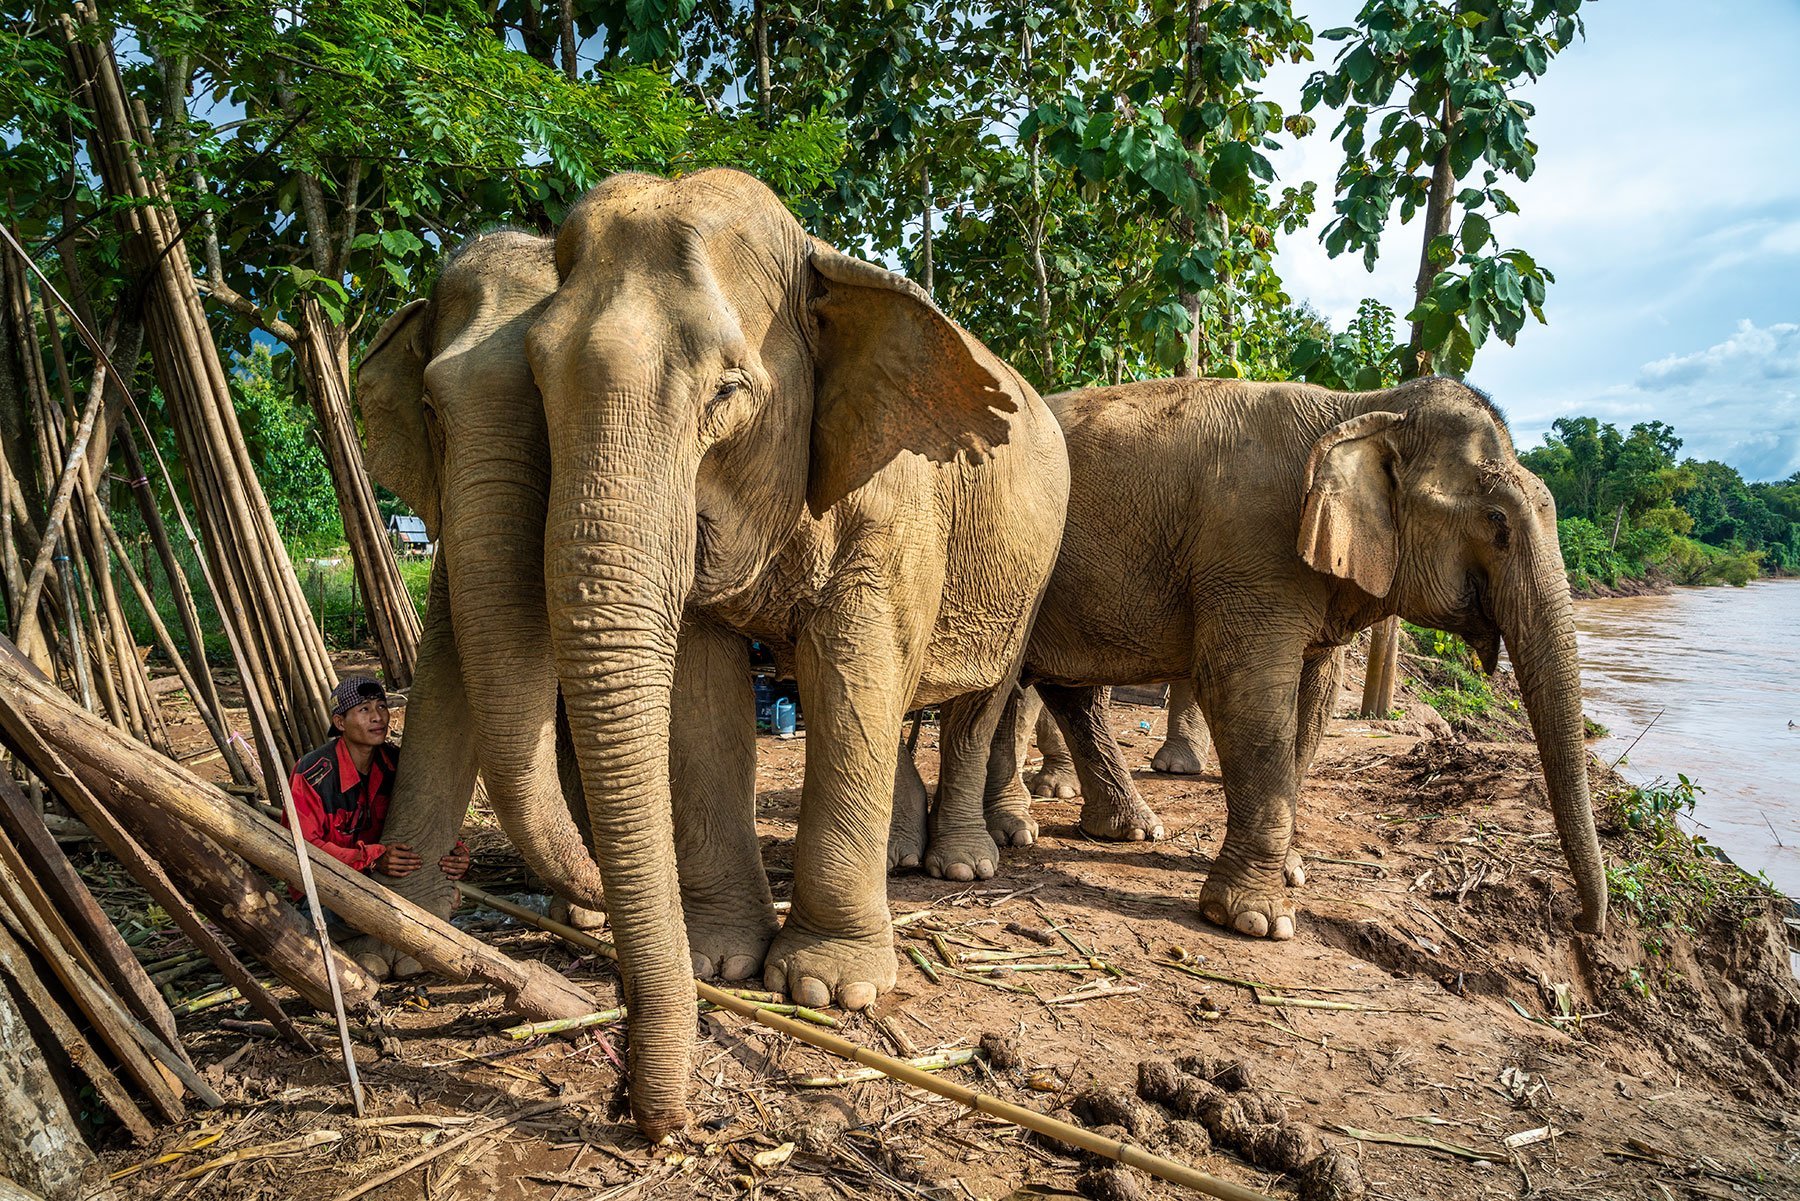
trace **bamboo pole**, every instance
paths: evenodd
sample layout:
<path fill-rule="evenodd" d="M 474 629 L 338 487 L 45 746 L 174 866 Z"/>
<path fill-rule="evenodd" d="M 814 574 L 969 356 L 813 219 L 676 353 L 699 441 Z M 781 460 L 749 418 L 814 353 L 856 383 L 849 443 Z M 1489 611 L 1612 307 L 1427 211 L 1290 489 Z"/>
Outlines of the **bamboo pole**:
<path fill-rule="evenodd" d="M 823 1050 L 875 1070 L 885 1076 L 960 1103 L 969 1108 L 1064 1143 L 1145 1171 L 1159 1178 L 1226 1201 L 1266 1201 L 1269 1195 L 1210 1175 L 1127 1142 L 1116 1140 L 935 1076 L 930 1071 L 868 1049 L 784 1015 L 766 1010 L 730 992 L 696 980 L 695 988 L 698 998 Z M 614 958 L 611 944 L 521 907 L 500 908 L 507 903 L 467 883 L 459 882 L 459 890 L 470 899 L 514 915 L 583 949 Z"/>
<path fill-rule="evenodd" d="M 1371 628 L 1371 634 L 1360 715 L 1363 719 L 1384 719 L 1392 709 L 1392 684 L 1384 682 L 1391 678 L 1397 650 L 1397 617 L 1384 618 Z"/>
<path fill-rule="evenodd" d="M 298 870 L 289 832 L 165 758 L 144 754 L 141 745 L 73 705 L 65 695 L 21 669 L 22 659 L 9 642 L 0 642 L 0 697 L 11 697 L 11 706 L 0 705 L 0 719 L 12 712 L 63 759 L 106 809 L 128 828 L 142 821 L 142 811 L 152 808 L 175 818 L 274 876 L 290 879 Z M 532 1019 L 571 1017 L 598 1008 L 585 991 L 541 963 L 515 961 L 421 909 L 316 848 L 307 848 L 320 896 L 346 923 L 418 959 L 425 967 L 452 981 L 480 980 L 504 992 L 517 1012 Z"/>

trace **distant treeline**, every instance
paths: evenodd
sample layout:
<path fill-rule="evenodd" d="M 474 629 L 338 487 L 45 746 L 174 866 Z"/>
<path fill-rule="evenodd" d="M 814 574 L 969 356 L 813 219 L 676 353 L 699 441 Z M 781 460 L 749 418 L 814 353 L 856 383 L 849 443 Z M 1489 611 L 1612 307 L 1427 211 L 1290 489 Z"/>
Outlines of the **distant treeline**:
<path fill-rule="evenodd" d="M 1634 424 L 1627 432 L 1588 416 L 1557 419 L 1542 446 L 1523 453 L 1522 461 L 1548 484 L 1557 502 L 1562 553 L 1574 587 L 1659 577 L 1678 584 L 1728 583 L 1742 585 L 1761 574 L 1800 573 L 1800 471 L 1779 482 L 1746 482 L 1736 469 L 1716 460 L 1676 459 L 1683 441 L 1662 421 Z"/>

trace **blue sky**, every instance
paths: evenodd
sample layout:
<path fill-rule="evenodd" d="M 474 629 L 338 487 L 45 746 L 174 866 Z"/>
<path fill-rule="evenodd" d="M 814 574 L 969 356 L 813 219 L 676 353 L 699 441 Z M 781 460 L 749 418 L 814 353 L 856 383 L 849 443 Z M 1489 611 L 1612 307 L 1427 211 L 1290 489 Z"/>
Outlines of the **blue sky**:
<path fill-rule="evenodd" d="M 1598 0 L 1583 7 L 1588 37 L 1553 60 L 1544 78 L 1520 93 L 1539 110 L 1531 125 L 1539 168 L 1530 181 L 1507 185 L 1523 211 L 1494 225 L 1501 245 L 1523 247 L 1557 276 L 1546 305 L 1547 327 L 1529 323 L 1514 347 L 1491 341 L 1478 355 L 1469 380 L 1490 392 L 1508 414 L 1521 449 L 1536 444 L 1556 417 L 1580 413 L 1627 425 L 1664 419 L 1685 439 L 1684 454 L 1725 460 L 1751 479 L 1783 478 L 1800 469 L 1800 82 L 1800 4 L 1789 0 L 1738 0 L 1697 6 L 1677 0 Z M 1283 183 L 1317 180 L 1322 208 L 1311 233 L 1287 238 L 1277 261 L 1291 296 L 1309 301 L 1340 328 L 1365 295 L 1406 312 L 1418 255 L 1418 224 L 1390 228 L 1373 274 L 1353 254 L 1331 261 L 1318 243 L 1341 153 L 1328 139 L 1334 115 L 1320 112 L 1321 130 L 1274 156 Z M 1353 22 L 1359 2 L 1295 0 L 1316 31 Z M 1312 64 L 1278 67 L 1268 82 L 1268 96 L 1291 109 Z M 1339 44 L 1320 42 L 1315 50 L 1326 64 Z"/>

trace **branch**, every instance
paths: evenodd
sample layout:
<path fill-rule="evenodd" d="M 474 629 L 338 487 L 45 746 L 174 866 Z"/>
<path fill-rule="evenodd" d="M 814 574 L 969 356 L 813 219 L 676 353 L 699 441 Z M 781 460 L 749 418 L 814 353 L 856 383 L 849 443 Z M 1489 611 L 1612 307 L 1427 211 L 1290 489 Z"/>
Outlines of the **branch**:
<path fill-rule="evenodd" d="M 237 292 L 228 285 L 211 279 L 195 279 L 200 292 L 247 319 L 254 325 L 291 346 L 297 344 L 299 333 L 291 324 L 269 314 L 253 301 Z"/>

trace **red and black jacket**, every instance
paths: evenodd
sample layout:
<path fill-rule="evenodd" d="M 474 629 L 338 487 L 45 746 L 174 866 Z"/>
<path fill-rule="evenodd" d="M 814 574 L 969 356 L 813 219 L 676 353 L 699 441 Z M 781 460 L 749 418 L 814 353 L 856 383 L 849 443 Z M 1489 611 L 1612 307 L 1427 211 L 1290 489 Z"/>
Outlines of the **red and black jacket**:
<path fill-rule="evenodd" d="M 375 748 L 366 777 L 357 769 L 342 738 L 336 736 L 295 763 L 290 784 L 303 838 L 355 870 L 368 871 L 388 849 L 380 841 L 393 789 L 399 748 L 387 743 Z"/>

